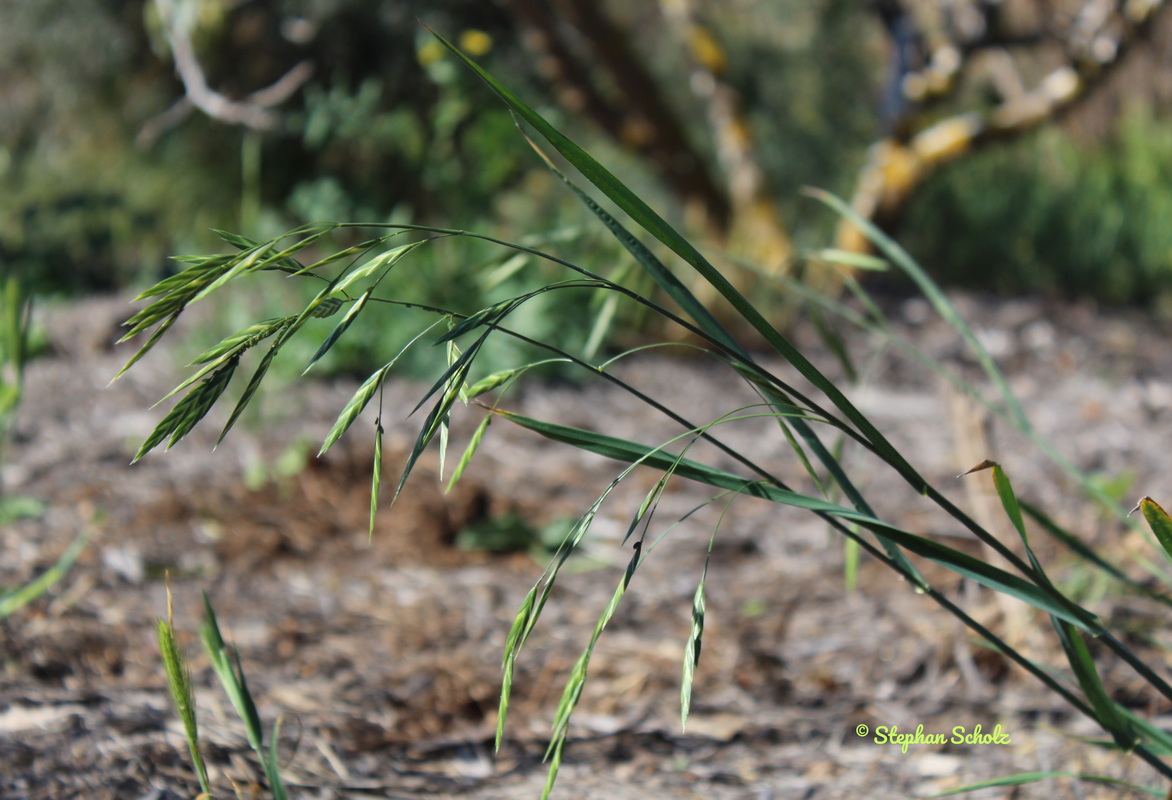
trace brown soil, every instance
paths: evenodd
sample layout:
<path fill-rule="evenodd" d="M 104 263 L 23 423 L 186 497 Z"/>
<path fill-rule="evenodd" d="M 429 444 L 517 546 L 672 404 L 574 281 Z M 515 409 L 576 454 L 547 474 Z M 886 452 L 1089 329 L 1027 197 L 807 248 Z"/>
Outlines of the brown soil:
<path fill-rule="evenodd" d="M 173 451 L 127 464 L 162 412 L 149 406 L 179 380 L 182 352 L 163 350 L 105 389 L 129 351 L 109 345 L 128 306 L 119 298 L 53 309 L 44 317 L 54 348 L 28 370 L 26 398 L 2 476 L 7 493 L 44 499 L 45 514 L 0 528 L 0 586 L 18 586 L 50 567 L 80 532 L 90 537 L 77 565 L 49 593 L 0 623 L 0 798 L 176 798 L 198 794 L 179 724 L 170 705 L 155 643 L 155 620 L 167 612 L 163 573 L 170 572 L 175 626 L 192 664 L 205 749 L 219 796 L 259 796 L 258 775 L 242 732 L 200 649 L 197 633 L 205 590 L 239 655 L 269 731 L 276 718 L 292 797 L 539 797 L 551 718 L 566 678 L 632 554 L 621 538 L 655 476 L 637 473 L 614 489 L 519 660 L 504 748 L 494 753 L 501 652 L 515 611 L 544 565 L 529 555 L 461 549 L 468 526 L 517 517 L 537 530 L 581 513 L 618 473 L 615 463 L 570 451 L 497 421 L 457 490 L 443 495 L 437 456 L 427 455 L 394 509 L 383 508 L 368 541 L 372 412 L 323 459 L 311 455 L 355 386 L 342 382 L 271 390 L 258 399 L 265 420 L 241 426 L 213 453 L 216 416 Z M 712 492 L 675 481 L 657 509 L 644 550 L 650 551 L 594 655 L 554 796 L 568 798 L 904 798 L 1020 772 L 1051 770 L 1105 774 L 1159 788 L 1158 776 L 1141 762 L 1073 741 L 1102 734 L 876 563 L 863 559 L 856 591 L 843 588 L 843 545 L 814 518 L 748 498 L 710 504 L 649 545 Z M 1024 302 L 997 305 L 959 297 L 961 307 L 1000 361 L 1033 421 L 1068 459 L 1104 478 L 1127 475 L 1123 498 L 1167 495 L 1172 459 L 1172 357 L 1167 330 L 1143 318 Z M 1143 540 L 1081 498 L 1063 474 L 1002 423 L 957 433 L 956 420 L 972 422 L 933 375 L 863 337 L 854 345 L 864 378 L 850 393 L 923 473 L 981 516 L 985 476 L 953 479 L 980 452 L 1004 463 L 1019 492 L 1119 560 L 1154 555 Z M 654 443 L 679 432 L 636 401 L 603 384 L 531 386 L 502 405 L 527 413 Z M 717 364 L 645 355 L 617 367 L 624 376 L 700 423 L 753 401 Z M 949 575 L 929 571 L 934 584 L 1043 663 L 1056 663 L 1052 633 L 1045 621 Z M 983 551 L 861 452 L 845 456 L 884 515 L 979 555 Z M 1151 607 L 1104 592 L 1092 572 L 1066 559 L 1043 539 L 1037 545 L 1058 576 L 1138 643 L 1159 631 Z M 679 683 L 692 599 L 714 528 L 704 646 L 686 732 L 679 723 Z M 721 437 L 801 487 L 809 481 L 775 431 L 747 421 L 720 427 Z M 387 430 L 384 507 L 419 423 L 391 412 L 412 407 L 422 387 L 395 381 L 385 400 Z M 975 375 L 953 334 L 912 301 L 894 310 L 898 326 L 935 358 Z M 873 741 L 879 725 L 914 730 L 937 734 L 1001 726 L 1011 743 L 893 745 Z M 1128 792 L 1063 778 L 1021 788 L 984 790 L 973 797 L 1120 797 Z M 1170 711 L 1121 666 L 1104 658 L 1103 671 L 1115 695 L 1154 717 Z M 460 409 L 451 450 L 458 455 L 481 411 Z M 832 362 L 811 333 L 798 331 L 797 340 L 820 364 Z"/>

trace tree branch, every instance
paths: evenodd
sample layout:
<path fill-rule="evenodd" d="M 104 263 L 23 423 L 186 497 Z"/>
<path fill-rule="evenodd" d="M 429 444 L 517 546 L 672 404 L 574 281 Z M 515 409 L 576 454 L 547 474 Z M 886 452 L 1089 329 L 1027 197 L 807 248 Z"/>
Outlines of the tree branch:
<path fill-rule="evenodd" d="M 904 134 L 885 138 L 874 145 L 858 180 L 851 207 L 865 218 L 889 228 L 916 187 L 935 169 L 987 141 L 1018 135 L 1056 117 L 1088 94 L 1089 88 L 1119 64 L 1130 46 L 1140 40 L 1165 0 L 1086 0 L 1064 31 L 1056 31 L 1050 42 L 1059 45 L 1068 62 L 1049 71 L 1031 90 L 1026 88 L 1006 51 L 984 61 L 993 83 L 1001 96 L 993 109 L 964 111 L 917 131 L 913 111 L 897 126 Z M 939 36 L 924 69 L 903 75 L 900 87 L 913 102 L 937 101 L 956 90 L 961 74 L 975 72 L 972 54 L 982 50 L 992 57 L 994 44 L 1006 38 L 997 27 L 991 24 L 973 27 L 963 42 Z M 854 226 L 844 222 L 839 225 L 838 246 L 864 252 L 870 245 Z M 956 57 L 943 57 L 947 69 L 934 70 L 933 64 L 951 49 Z M 997 4 L 985 0 L 980 6 L 991 8 Z"/>
<path fill-rule="evenodd" d="M 271 130 L 279 122 L 279 115 L 271 109 L 285 101 L 307 82 L 313 71 L 312 65 L 305 61 L 299 63 L 270 86 L 253 93 L 243 100 L 233 100 L 211 88 L 199 63 L 191 37 L 190 27 L 179 12 L 174 0 L 155 0 L 179 76 L 184 86 L 187 98 L 192 105 L 214 119 L 231 124 L 239 124 L 258 131 Z"/>

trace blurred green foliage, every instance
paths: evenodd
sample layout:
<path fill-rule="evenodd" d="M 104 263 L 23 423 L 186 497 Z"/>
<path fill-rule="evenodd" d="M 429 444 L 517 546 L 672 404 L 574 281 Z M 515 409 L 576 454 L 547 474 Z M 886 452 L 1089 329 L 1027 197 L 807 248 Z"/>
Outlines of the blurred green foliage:
<path fill-rule="evenodd" d="M 874 20 L 853 0 L 826 0 L 814 3 L 762 3 L 755 15 L 729 28 L 731 79 L 746 107 L 764 169 L 779 192 L 779 199 L 791 235 L 799 246 L 824 246 L 833 239 L 834 223 L 817 205 L 800 197 L 801 186 L 816 186 L 846 197 L 853 193 L 858 172 L 865 160 L 867 148 L 882 132 L 877 107 L 885 74 L 883 43 L 878 38 Z"/>
<path fill-rule="evenodd" d="M 0 263 L 7 274 L 20 276 L 28 290 L 38 294 L 112 289 L 157 270 L 168 250 L 178 243 L 190 246 L 210 243 L 210 238 L 197 238 L 209 225 L 229 223 L 225 202 L 236 191 L 215 172 L 200 165 L 230 162 L 237 149 L 231 132 L 202 119 L 192 119 L 183 134 L 161 141 L 149 152 L 133 144 L 143 122 L 174 101 L 171 69 L 151 53 L 142 21 L 142 3 L 108 2 L 78 4 L 57 0 L 36 3 L 7 3 L 0 31 L 0 74 L 4 75 L 4 102 L 0 103 L 0 174 L 6 189 L 0 197 Z"/>
<path fill-rule="evenodd" d="M 1149 304 L 1172 292 L 1172 230 L 1166 222 L 1172 215 L 1172 129 L 1146 109 L 1137 107 L 1122 117 L 1108 141 L 1096 146 L 1080 145 L 1057 129 L 1045 129 L 1009 146 L 995 146 L 974 155 L 941 172 L 916 195 L 909 211 L 904 238 L 914 254 L 929 266 L 943 283 L 1008 294 L 1039 293 L 1091 298 L 1111 304 Z"/>

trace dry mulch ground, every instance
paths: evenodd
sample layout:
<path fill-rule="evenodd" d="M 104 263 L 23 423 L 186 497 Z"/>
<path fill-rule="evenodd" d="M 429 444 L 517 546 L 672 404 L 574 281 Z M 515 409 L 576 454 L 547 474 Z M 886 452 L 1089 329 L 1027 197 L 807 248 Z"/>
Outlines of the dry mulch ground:
<path fill-rule="evenodd" d="M 239 724 L 214 681 L 196 636 L 205 590 L 239 654 L 269 730 L 278 716 L 289 787 L 296 797 L 538 797 L 546 775 L 541 759 L 562 685 L 632 553 L 620 539 L 654 476 L 635 473 L 603 506 L 576 570 L 562 577 L 537 632 L 520 658 L 505 747 L 493 753 L 502 647 L 515 611 L 543 565 L 525 552 L 493 553 L 462 548 L 470 529 L 554 526 L 584 510 L 618 472 L 615 463 L 574 453 L 498 422 L 458 488 L 444 496 L 435 455 L 427 456 L 395 508 L 380 511 L 374 539 L 368 540 L 371 413 L 323 460 L 310 457 L 355 386 L 342 382 L 271 391 L 260 398 L 265 420 L 237 430 L 213 454 L 214 421 L 171 452 L 127 464 L 162 412 L 148 408 L 178 381 L 184 353 L 165 349 L 105 388 L 130 351 L 110 345 L 129 306 L 117 298 L 52 309 L 45 319 L 53 350 L 29 369 L 26 398 L 2 476 L 7 492 L 44 499 L 45 514 L 0 528 L 0 585 L 16 586 L 48 568 L 80 532 L 90 537 L 77 565 L 49 594 L 0 623 L 0 798 L 175 798 L 199 792 L 158 662 L 154 623 L 167 609 L 163 574 L 170 571 L 177 630 L 192 660 L 206 750 L 220 796 L 233 796 L 229 777 L 250 797 L 258 778 Z M 855 592 L 844 590 L 842 544 L 813 518 L 750 499 L 702 508 L 652 550 L 597 649 L 554 797 L 570 798 L 898 798 L 924 796 L 978 780 L 1037 769 L 1093 772 L 1160 786 L 1144 764 L 1073 741 L 1098 732 L 1004 660 L 972 641 L 955 621 L 864 558 Z M 1123 498 L 1168 495 L 1172 463 L 1172 358 L 1167 329 L 1141 317 L 1030 302 L 1001 303 L 958 298 L 1040 430 L 1074 463 L 1106 479 L 1124 476 Z M 1079 496 L 1066 477 L 1002 423 L 982 426 L 932 374 L 862 336 L 854 345 L 863 380 L 850 393 L 920 470 L 981 516 L 983 477 L 953 478 L 980 452 L 1004 463 L 1020 492 L 1115 557 L 1144 553 L 1147 544 Z M 503 404 L 527 413 L 656 443 L 679 431 L 610 386 L 532 385 Z M 701 423 L 753 400 L 715 364 L 645 355 L 619 366 L 620 373 Z M 1042 662 L 1055 659 L 1046 622 L 945 574 L 929 573 L 935 583 Z M 979 554 L 980 550 L 861 453 L 846 456 L 884 515 Z M 679 728 L 679 682 L 692 601 L 712 531 L 719 528 L 710 569 L 704 646 L 687 730 Z M 1088 604 L 1132 631 L 1164 638 L 1151 607 L 1104 592 L 1093 575 L 1040 544 L 1063 580 L 1082 584 Z M 975 375 L 955 336 L 912 300 L 892 309 L 897 325 L 935 358 Z M 804 473 L 775 431 L 747 421 L 722 427 L 720 435 L 798 485 Z M 918 727 L 933 733 L 1001 727 L 1010 743 L 897 746 L 873 741 L 879 726 Z M 386 493 L 411 445 L 418 420 L 392 420 L 392 409 L 411 408 L 422 387 L 396 381 L 387 398 Z M 1143 795 L 1060 778 L 1018 790 L 989 789 L 974 797 L 1110 797 Z M 649 541 L 710 496 L 703 488 L 676 481 L 660 504 Z M 1155 716 L 1169 712 L 1121 667 L 1103 662 L 1116 694 Z M 455 421 L 453 451 L 458 453 L 480 413 L 472 407 Z M 795 334 L 820 365 L 832 362 L 811 333 Z"/>

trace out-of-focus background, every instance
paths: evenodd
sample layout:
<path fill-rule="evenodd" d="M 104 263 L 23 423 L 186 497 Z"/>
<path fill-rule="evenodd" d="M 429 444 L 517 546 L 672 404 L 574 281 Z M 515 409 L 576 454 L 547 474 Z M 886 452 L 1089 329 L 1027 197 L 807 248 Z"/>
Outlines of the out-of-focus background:
<path fill-rule="evenodd" d="M 604 2 L 581 0 L 443 0 L 242 2 L 238 0 L 111 0 L 83 4 L 6 2 L 0 34 L 0 269 L 40 295 L 73 295 L 143 285 L 167 272 L 169 255 L 219 248 L 212 227 L 265 238 L 308 220 L 394 221 L 449 225 L 519 236 L 571 227 L 584 221 L 575 201 L 527 149 L 504 106 L 425 31 L 424 22 L 455 42 L 703 240 L 773 271 L 807 246 L 856 243 L 822 207 L 798 194 L 808 184 L 841 194 L 896 235 L 941 281 L 978 290 L 1088 297 L 1111 304 L 1160 304 L 1172 285 L 1172 136 L 1165 119 L 1172 92 L 1172 24 L 1162 2 L 1078 0 L 835 0 Z"/>

